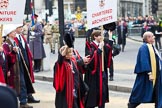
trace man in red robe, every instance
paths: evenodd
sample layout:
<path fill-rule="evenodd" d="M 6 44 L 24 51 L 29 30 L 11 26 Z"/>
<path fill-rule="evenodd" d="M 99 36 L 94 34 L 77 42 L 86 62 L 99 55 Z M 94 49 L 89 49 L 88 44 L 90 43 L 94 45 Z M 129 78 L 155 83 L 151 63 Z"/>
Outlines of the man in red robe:
<path fill-rule="evenodd" d="M 18 24 L 14 26 L 16 26 L 16 33 L 17 33 L 15 38 L 14 39 L 16 43 L 16 44 L 21 50 L 22 54 L 24 58 L 24 62 L 26 65 L 30 74 L 31 79 L 32 83 L 36 82 L 34 80 L 33 65 L 32 60 L 33 59 L 32 54 L 28 46 L 27 42 L 25 38 L 22 34 L 23 25 L 22 24 Z M 33 99 L 35 98 L 31 95 L 33 94 L 28 94 L 28 103 L 38 103 L 41 101 L 39 100 Z"/>

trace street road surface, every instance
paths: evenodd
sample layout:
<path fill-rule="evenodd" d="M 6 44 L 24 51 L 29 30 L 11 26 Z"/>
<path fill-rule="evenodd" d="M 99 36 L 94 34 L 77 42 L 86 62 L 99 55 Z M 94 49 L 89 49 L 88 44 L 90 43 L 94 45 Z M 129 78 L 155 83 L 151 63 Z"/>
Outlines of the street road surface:
<path fill-rule="evenodd" d="M 55 97 L 55 93 L 56 93 L 54 89 L 53 88 L 52 82 L 39 81 L 36 81 L 35 85 L 34 83 L 34 86 L 36 90 L 36 94 L 33 96 L 37 99 L 40 99 L 41 101 L 40 103 L 36 104 L 31 104 L 29 105 L 33 105 L 34 108 L 55 108 L 54 101 Z M 128 100 L 130 94 L 129 93 L 125 93 L 110 91 L 110 101 L 106 106 L 105 108 L 127 108 L 127 104 Z M 154 105 L 152 104 L 142 104 L 137 108 L 154 108 Z"/>
<path fill-rule="evenodd" d="M 134 82 L 135 76 L 136 76 L 133 72 L 136 60 L 137 52 L 139 48 L 142 43 L 133 41 L 129 39 L 127 39 L 127 44 L 125 48 L 125 52 L 121 52 L 120 55 L 116 56 L 115 55 L 114 62 L 115 71 L 114 74 L 114 81 L 108 83 L 111 84 L 126 86 L 132 87 Z M 36 94 L 33 96 L 37 99 L 41 99 L 41 103 L 37 104 L 31 104 L 35 107 L 33 108 L 55 108 L 54 103 L 55 95 L 55 91 L 53 87 L 52 82 L 50 82 L 36 81 L 36 83 L 34 85 L 36 90 Z M 127 105 L 130 93 L 126 93 L 110 91 L 110 101 L 106 106 L 105 108 L 127 108 Z M 83 38 L 76 38 L 75 41 L 75 49 L 77 49 L 81 55 L 82 56 L 84 56 L 85 46 L 85 39 Z M 56 54 L 50 54 L 50 63 L 51 71 L 53 68 L 53 66 L 56 59 L 58 55 L 56 51 Z M 154 105 L 152 104 L 143 104 L 138 107 L 139 108 L 154 108 Z M 50 72 L 43 72 L 39 74 L 45 74 L 43 75 L 49 74 L 49 76 L 53 75 L 53 73 L 52 71 Z M 49 64 L 49 60 L 48 62 L 45 64 Z"/>

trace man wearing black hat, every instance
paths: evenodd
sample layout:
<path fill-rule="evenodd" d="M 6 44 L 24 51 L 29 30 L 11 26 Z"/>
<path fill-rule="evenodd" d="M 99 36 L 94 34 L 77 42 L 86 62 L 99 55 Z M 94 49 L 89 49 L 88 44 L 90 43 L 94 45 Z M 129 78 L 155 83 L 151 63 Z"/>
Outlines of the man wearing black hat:
<path fill-rule="evenodd" d="M 38 19 L 38 15 L 35 14 L 34 17 L 34 25 L 30 28 L 29 28 L 31 36 L 29 36 L 30 39 L 29 44 L 31 51 L 33 55 L 34 63 L 34 70 L 35 72 L 39 72 L 41 67 L 41 60 L 46 57 L 46 56 L 43 45 L 42 37 L 43 35 L 42 26 L 40 22 L 38 22 L 37 17 Z"/>

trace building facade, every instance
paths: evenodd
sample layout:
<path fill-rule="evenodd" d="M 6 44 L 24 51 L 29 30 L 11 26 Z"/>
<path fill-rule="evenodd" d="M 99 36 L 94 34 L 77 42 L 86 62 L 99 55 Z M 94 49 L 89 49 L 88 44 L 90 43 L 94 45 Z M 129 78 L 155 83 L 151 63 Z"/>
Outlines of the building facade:
<path fill-rule="evenodd" d="M 118 11 L 118 17 L 123 17 L 130 16 L 135 17 L 140 16 L 151 15 L 151 0 L 118 0 L 118 5 L 117 3 Z M 80 7 L 81 11 L 86 11 L 86 0 L 64 0 L 64 8 L 65 18 L 69 18 L 68 17 L 76 14 L 77 7 Z M 35 12 L 40 15 L 44 20 L 45 16 L 45 13 L 49 13 L 47 12 L 49 11 L 45 10 L 45 0 L 34 0 L 35 2 Z M 53 17 L 56 18 L 58 17 L 58 0 L 52 0 L 53 2 Z M 158 15 L 162 13 L 161 10 L 162 12 L 162 0 L 159 0 L 159 4 L 157 5 L 161 6 L 161 7 L 159 7 Z"/>
<path fill-rule="evenodd" d="M 118 0 L 118 17 L 123 17 L 130 16 L 134 17 L 141 16 L 150 15 L 150 0 Z"/>
<path fill-rule="evenodd" d="M 162 18 L 162 0 L 158 0 L 158 7 L 157 16 Z"/>

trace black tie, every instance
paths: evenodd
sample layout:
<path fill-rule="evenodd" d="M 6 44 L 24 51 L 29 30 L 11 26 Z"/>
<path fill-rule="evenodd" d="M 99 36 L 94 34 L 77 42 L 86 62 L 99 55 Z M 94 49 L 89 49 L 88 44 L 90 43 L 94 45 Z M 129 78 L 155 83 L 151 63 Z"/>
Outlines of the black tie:
<path fill-rule="evenodd" d="M 19 40 L 22 44 L 21 36 L 19 34 Z"/>
<path fill-rule="evenodd" d="M 15 40 L 13 43 L 13 46 L 16 46 Z"/>

